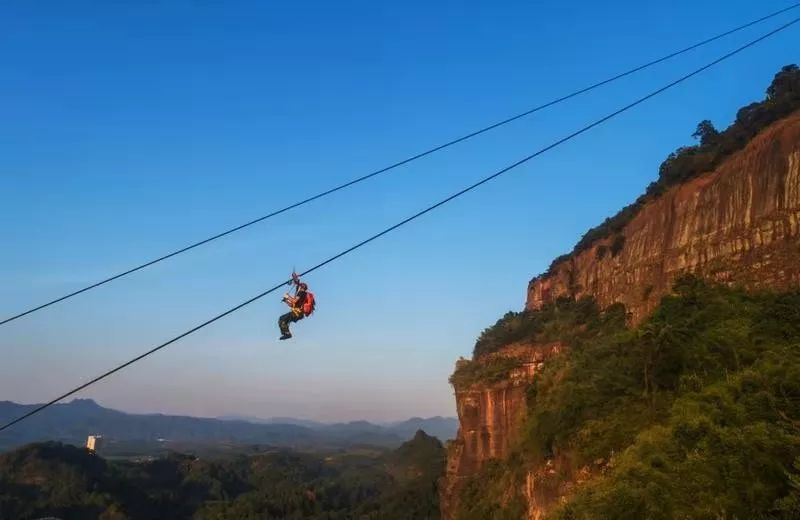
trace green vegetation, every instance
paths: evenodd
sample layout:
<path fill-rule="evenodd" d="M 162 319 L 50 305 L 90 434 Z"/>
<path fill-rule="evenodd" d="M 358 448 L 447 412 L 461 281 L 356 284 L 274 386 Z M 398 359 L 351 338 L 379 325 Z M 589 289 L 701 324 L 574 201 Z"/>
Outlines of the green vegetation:
<path fill-rule="evenodd" d="M 457 518 L 461 520 L 517 520 L 526 518 L 526 503 L 519 494 L 515 494 L 512 490 L 519 487 L 521 481 L 520 466 L 493 460 L 487 463 L 482 470 L 480 479 L 474 478 L 469 481 L 461 493 Z"/>
<path fill-rule="evenodd" d="M 62 518 L 115 520 L 164 518 L 208 520 L 243 519 L 315 519 L 438 518 L 437 480 L 444 472 L 445 453 L 440 441 L 421 432 L 394 452 L 335 452 L 327 456 L 279 450 L 248 456 L 211 460 L 176 454 L 144 462 L 109 462 L 80 448 L 56 443 L 34 444 L 0 456 L 0 519 L 32 519 L 50 515 Z"/>
<path fill-rule="evenodd" d="M 520 366 L 520 361 L 516 359 L 503 357 L 498 357 L 480 361 L 469 360 L 461 361 L 454 372 L 449 379 L 450 384 L 459 387 L 465 387 L 479 382 L 486 383 L 492 383 L 506 379 L 511 371 Z"/>
<path fill-rule="evenodd" d="M 625 325 L 625 308 L 621 305 L 613 305 L 604 312 L 600 312 L 594 300 L 590 298 L 583 298 L 577 301 L 567 298 L 563 298 L 545 305 L 542 309 L 531 311 L 509 312 L 493 325 L 482 332 L 475 344 L 473 355 L 477 358 L 497 351 L 504 346 L 517 342 L 542 342 L 557 341 L 570 342 L 579 337 L 590 338 L 609 330 L 614 330 Z"/>
<path fill-rule="evenodd" d="M 571 350 L 547 364 L 540 378 L 530 387 L 524 437 L 512 459 L 486 468 L 464 491 L 460 514 L 462 518 L 514 518 L 521 498 L 508 491 L 521 488 L 524 468 L 541 468 L 555 460 L 554 474 L 542 478 L 536 489 L 554 499 L 563 483 L 574 480 L 579 468 L 587 468 L 595 475 L 550 516 L 563 519 L 615 518 L 619 519 L 722 518 L 799 518 L 800 510 L 800 294 L 752 294 L 729 288 L 707 285 L 689 276 L 674 285 L 675 295 L 665 297 L 652 317 L 635 329 L 605 327 L 592 334 L 573 334 L 569 339 Z"/>
<path fill-rule="evenodd" d="M 700 122 L 693 136 L 699 141 L 698 145 L 681 147 L 670 155 L 660 166 L 658 179 L 649 185 L 645 193 L 634 202 L 583 235 L 571 254 L 559 257 L 552 262 L 546 274 L 552 274 L 556 265 L 567 258 L 590 248 L 596 241 L 615 236 L 611 250 L 615 257 L 624 247 L 624 238 L 620 233 L 646 203 L 656 198 L 671 187 L 685 182 L 714 169 L 734 153 L 744 148 L 746 144 L 762 130 L 800 108 L 800 69 L 795 65 L 786 65 L 774 78 L 766 93 L 766 98 L 760 102 L 753 103 L 739 110 L 735 120 L 726 130 L 719 132 L 709 120 Z M 605 250 L 597 255 L 607 254 Z"/>

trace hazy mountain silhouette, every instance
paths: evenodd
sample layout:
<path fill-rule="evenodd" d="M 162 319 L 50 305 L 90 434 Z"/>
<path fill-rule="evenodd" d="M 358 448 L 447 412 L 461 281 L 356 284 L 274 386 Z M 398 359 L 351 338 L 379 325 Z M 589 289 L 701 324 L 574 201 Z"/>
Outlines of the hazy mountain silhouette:
<path fill-rule="evenodd" d="M 429 419 L 412 419 L 398 423 L 382 426 L 363 421 L 329 424 L 287 418 L 282 420 L 228 417 L 224 419 L 202 418 L 156 414 L 130 414 L 103 407 L 89 399 L 77 399 L 68 403 L 54 405 L 46 411 L 31 417 L 0 434 L 0 450 L 6 450 L 26 443 L 53 440 L 81 445 L 89 434 L 99 434 L 116 441 L 157 442 L 164 439 L 172 442 L 257 444 L 301 448 L 330 447 L 346 447 L 358 444 L 369 444 L 394 447 L 411 438 L 419 428 L 444 440 L 454 437 L 457 420 L 438 417 Z M 0 400 L 0 422 L 7 422 L 33 409 L 38 405 L 25 405 Z"/>

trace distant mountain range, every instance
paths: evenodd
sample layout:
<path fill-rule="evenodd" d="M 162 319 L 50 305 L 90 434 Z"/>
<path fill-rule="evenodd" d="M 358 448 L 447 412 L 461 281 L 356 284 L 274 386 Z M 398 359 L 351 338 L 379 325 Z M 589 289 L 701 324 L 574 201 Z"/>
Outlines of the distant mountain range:
<path fill-rule="evenodd" d="M 300 419 L 288 417 L 279 417 L 261 418 L 249 416 L 230 415 L 218 417 L 218 419 L 228 421 L 243 421 L 258 424 L 274 425 L 278 424 L 299 426 L 323 432 L 338 433 L 389 433 L 397 436 L 405 440 L 411 439 L 419 429 L 430 435 L 438 438 L 443 442 L 450 439 L 455 438 L 458 422 L 456 418 L 436 416 L 429 418 L 413 417 L 403 421 L 380 423 L 372 423 L 365 421 L 354 421 L 343 423 L 326 423 L 305 419 Z"/>
<path fill-rule="evenodd" d="M 100 434 L 113 443 L 185 443 L 199 444 L 220 443 L 269 445 L 302 449 L 341 448 L 363 445 L 394 447 L 413 437 L 416 431 L 421 430 L 444 441 L 455 437 L 458 421 L 454 418 L 413 418 L 401 422 L 379 425 L 363 421 L 329 424 L 299 419 L 285 418 L 262 419 L 250 417 L 228 416 L 215 419 L 155 414 L 130 414 L 103 407 L 89 399 L 77 399 L 68 403 L 58 404 L 0 433 L 0 452 L 28 443 L 50 440 L 82 445 L 88 435 Z M 0 422 L 5 423 L 33 409 L 38 405 L 25 405 L 0 400 Z"/>

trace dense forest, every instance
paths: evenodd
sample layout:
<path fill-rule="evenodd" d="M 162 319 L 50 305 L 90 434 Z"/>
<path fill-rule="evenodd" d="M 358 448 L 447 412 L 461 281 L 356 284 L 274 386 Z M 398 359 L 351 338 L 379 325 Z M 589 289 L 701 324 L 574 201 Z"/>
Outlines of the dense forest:
<path fill-rule="evenodd" d="M 33 444 L 0 456 L 0 520 L 34 519 L 49 516 L 67 519 L 100 519 L 104 520 L 193 518 L 198 520 L 255 519 L 369 519 L 384 518 L 431 519 L 439 517 L 437 481 L 444 469 L 444 449 L 438 440 L 419 431 L 413 439 L 394 451 L 367 449 L 315 454 L 278 449 L 248 456 L 208 460 L 176 453 L 146 461 L 107 461 L 82 448 L 58 443 Z"/>
<path fill-rule="evenodd" d="M 521 480 L 530 468 L 555 468 L 538 474 L 536 488 L 546 496 L 557 497 L 580 472 L 591 477 L 551 514 L 557 519 L 800 518 L 800 294 L 750 294 L 736 289 L 710 285 L 688 275 L 676 283 L 673 295 L 664 298 L 655 313 L 637 328 L 625 328 L 624 309 L 617 305 L 601 313 L 592 300 L 561 300 L 537 312 L 511 313 L 482 335 L 476 346 L 476 353 L 494 351 L 500 344 L 518 340 L 564 340 L 572 347 L 564 354 L 549 362 L 528 392 L 528 410 L 522 442 L 510 460 L 488 464 L 462 493 L 460 519 L 523 518 L 524 500 L 508 490 L 522 489 Z"/>

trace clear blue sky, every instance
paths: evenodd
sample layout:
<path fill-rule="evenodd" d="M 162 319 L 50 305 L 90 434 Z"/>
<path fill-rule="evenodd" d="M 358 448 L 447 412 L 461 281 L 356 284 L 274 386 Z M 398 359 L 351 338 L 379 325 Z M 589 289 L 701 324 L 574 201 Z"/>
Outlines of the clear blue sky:
<path fill-rule="evenodd" d="M 5 316 L 418 151 L 786 5 L 783 1 L 728 0 L 655 2 L 412 2 L 5 2 L 0 8 L 0 205 L 0 315 Z M 759 98 L 779 66 L 798 61 L 798 29 L 781 35 L 313 275 L 308 281 L 320 300 L 317 316 L 295 326 L 296 339 L 278 343 L 276 317 L 285 310 L 275 294 L 155 355 L 82 394 L 123 410 L 208 415 L 289 415 L 329 420 L 354 419 L 389 420 L 413 415 L 456 414 L 447 378 L 458 356 L 470 354 L 476 335 L 506 311 L 523 307 L 527 281 L 573 245 L 583 232 L 639 195 L 669 151 L 688 142 L 696 122 L 707 117 L 726 127 L 739 107 Z M 462 146 L 324 200 L 0 329 L 0 400 L 43 401 L 285 279 L 293 267 L 304 269 L 474 180 L 550 142 L 778 24 L 771 22 Z"/>

